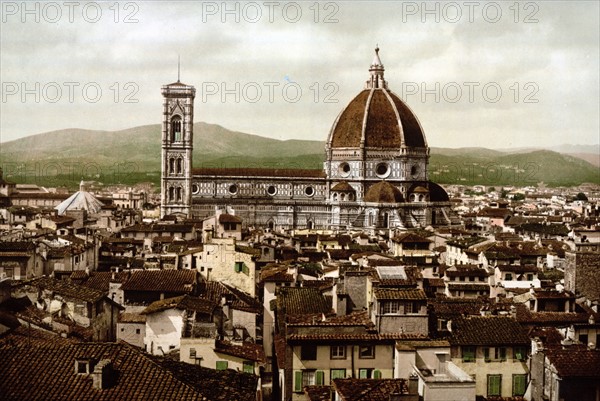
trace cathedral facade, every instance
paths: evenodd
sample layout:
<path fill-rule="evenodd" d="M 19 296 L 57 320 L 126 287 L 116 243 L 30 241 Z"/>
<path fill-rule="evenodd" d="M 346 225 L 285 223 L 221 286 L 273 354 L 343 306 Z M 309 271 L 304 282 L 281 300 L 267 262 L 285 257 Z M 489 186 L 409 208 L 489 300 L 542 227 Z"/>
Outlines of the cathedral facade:
<path fill-rule="evenodd" d="M 384 77 L 384 67 L 379 56 L 379 49 L 375 49 L 375 54 L 364 89 L 342 110 L 332 125 L 325 148 L 325 162 L 322 170 L 299 169 L 221 168 L 192 169 L 193 114 L 195 89 L 178 81 L 162 87 L 163 102 L 161 200 L 161 217 L 167 215 L 201 218 L 213 215 L 216 208 L 231 207 L 247 226 L 288 229 L 362 229 L 405 228 L 446 225 L 451 224 L 451 207 L 446 190 L 428 179 L 429 148 L 422 128 L 417 118 L 407 105 L 389 89 Z"/>

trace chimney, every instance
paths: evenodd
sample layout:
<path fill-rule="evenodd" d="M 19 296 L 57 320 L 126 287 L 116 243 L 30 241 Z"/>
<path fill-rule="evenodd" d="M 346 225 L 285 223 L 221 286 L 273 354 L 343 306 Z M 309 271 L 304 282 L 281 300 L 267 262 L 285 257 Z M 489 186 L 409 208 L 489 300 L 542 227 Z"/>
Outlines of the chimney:
<path fill-rule="evenodd" d="M 102 359 L 96 366 L 91 374 L 93 381 L 93 387 L 100 390 L 109 388 L 112 384 L 112 380 L 114 375 L 112 368 L 112 364 L 110 359 Z"/>
<path fill-rule="evenodd" d="M 412 373 L 409 377 L 408 389 L 410 395 L 418 394 L 418 376 L 414 373 Z"/>

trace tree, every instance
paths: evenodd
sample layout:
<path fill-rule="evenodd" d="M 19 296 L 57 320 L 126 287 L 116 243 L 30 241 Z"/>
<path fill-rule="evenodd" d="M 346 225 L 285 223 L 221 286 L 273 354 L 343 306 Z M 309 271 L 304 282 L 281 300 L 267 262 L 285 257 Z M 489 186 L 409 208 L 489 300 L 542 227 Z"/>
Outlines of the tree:
<path fill-rule="evenodd" d="M 588 199 L 586 195 L 582 192 L 580 192 L 576 195 L 575 200 L 588 201 Z"/>

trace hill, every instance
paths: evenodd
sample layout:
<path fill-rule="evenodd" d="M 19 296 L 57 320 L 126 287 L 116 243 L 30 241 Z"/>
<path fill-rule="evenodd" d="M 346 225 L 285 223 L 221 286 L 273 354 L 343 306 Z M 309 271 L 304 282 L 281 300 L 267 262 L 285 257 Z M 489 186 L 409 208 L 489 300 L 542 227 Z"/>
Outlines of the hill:
<path fill-rule="evenodd" d="M 82 179 L 96 179 L 106 183 L 130 183 L 149 180 L 158 183 L 160 167 L 161 141 L 161 126 L 157 124 L 137 127 L 119 131 L 103 131 L 76 129 L 68 129 L 40 134 L 0 144 L 0 162 L 7 177 L 18 182 L 33 182 L 45 185 L 66 184 L 72 186 Z M 569 186 L 589 182 L 600 184 L 600 171 L 597 167 L 577 157 L 546 150 L 505 150 L 501 151 L 482 148 L 431 148 L 430 175 L 432 180 L 443 184 L 532 185 L 542 181 L 551 186 Z M 201 122 L 194 124 L 194 167 L 272 167 L 321 168 L 324 157 L 324 141 L 290 140 L 283 141 L 229 130 L 218 125 Z"/>

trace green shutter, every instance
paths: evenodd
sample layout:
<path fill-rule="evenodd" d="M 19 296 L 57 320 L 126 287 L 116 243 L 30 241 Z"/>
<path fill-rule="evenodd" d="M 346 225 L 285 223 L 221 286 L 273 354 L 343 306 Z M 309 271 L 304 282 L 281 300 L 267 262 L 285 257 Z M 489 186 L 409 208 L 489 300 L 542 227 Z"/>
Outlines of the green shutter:
<path fill-rule="evenodd" d="M 364 379 L 364 378 L 368 378 L 368 373 L 367 369 L 360 369 L 359 372 L 359 378 Z"/>
<path fill-rule="evenodd" d="M 234 269 L 235 272 L 237 273 L 241 272 L 242 268 L 242 263 L 240 262 L 235 262 Z"/>
<path fill-rule="evenodd" d="M 250 271 L 249 267 L 244 263 L 242 263 L 242 272 L 247 275 L 249 275 Z"/>
<path fill-rule="evenodd" d="M 490 348 L 486 347 L 483 349 L 484 353 L 484 360 L 487 362 L 491 361 L 490 360 Z"/>
<path fill-rule="evenodd" d="M 330 373 L 331 378 L 330 376 L 331 381 L 335 379 L 342 379 L 346 377 L 346 370 L 344 369 L 332 369 Z"/>
<path fill-rule="evenodd" d="M 381 371 L 379 370 L 374 370 L 373 374 L 373 378 L 376 379 L 381 379 L 382 375 Z"/>
<path fill-rule="evenodd" d="M 250 361 L 244 361 L 243 364 L 243 372 L 247 373 L 254 374 L 254 363 Z"/>
<path fill-rule="evenodd" d="M 315 376 L 315 381 L 316 385 L 320 386 L 324 385 L 324 372 L 319 370 L 317 370 Z"/>
<path fill-rule="evenodd" d="M 513 396 L 522 396 L 525 394 L 527 383 L 527 375 L 523 374 L 514 374 L 513 377 Z"/>
<path fill-rule="evenodd" d="M 228 367 L 228 361 L 216 361 L 216 370 L 226 370 Z"/>
<path fill-rule="evenodd" d="M 488 375 L 487 379 L 488 389 L 488 396 L 500 396 L 501 394 L 501 375 Z"/>
<path fill-rule="evenodd" d="M 294 383 L 294 392 L 301 392 L 302 390 L 302 371 L 296 371 L 294 375 L 295 380 Z"/>

